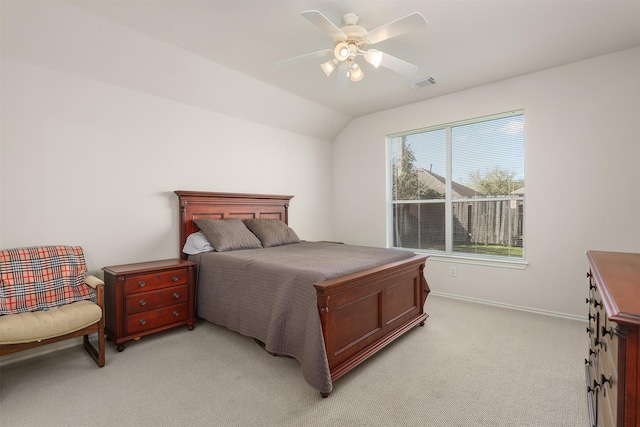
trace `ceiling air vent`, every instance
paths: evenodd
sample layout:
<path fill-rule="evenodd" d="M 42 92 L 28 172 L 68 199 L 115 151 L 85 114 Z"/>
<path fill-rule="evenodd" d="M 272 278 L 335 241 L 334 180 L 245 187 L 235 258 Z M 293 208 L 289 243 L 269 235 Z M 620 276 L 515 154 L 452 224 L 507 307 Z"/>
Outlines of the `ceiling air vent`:
<path fill-rule="evenodd" d="M 435 78 L 431 77 L 427 77 L 422 79 L 411 82 L 409 82 L 409 84 L 412 88 L 417 89 L 432 85 L 436 83 L 436 82 Z"/>

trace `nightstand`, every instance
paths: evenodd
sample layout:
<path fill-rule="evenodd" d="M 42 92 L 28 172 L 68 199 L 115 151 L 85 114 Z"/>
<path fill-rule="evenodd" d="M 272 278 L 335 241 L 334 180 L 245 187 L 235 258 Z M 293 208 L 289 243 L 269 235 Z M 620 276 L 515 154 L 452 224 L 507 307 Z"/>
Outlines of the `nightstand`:
<path fill-rule="evenodd" d="M 125 342 L 138 339 L 144 336 L 186 324 L 191 331 L 196 321 L 195 308 L 195 284 L 194 280 L 195 262 L 178 259 L 165 260 L 104 267 L 105 297 L 105 330 L 107 338 L 114 341 L 119 352 L 123 351 Z"/>

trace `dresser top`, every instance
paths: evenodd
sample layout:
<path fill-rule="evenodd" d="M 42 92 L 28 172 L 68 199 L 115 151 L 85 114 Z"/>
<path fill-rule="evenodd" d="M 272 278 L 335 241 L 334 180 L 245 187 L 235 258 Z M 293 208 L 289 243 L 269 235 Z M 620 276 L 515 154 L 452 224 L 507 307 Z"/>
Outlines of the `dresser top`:
<path fill-rule="evenodd" d="M 617 322 L 640 325 L 640 253 L 631 253 L 596 251 L 587 251 L 587 258 L 591 267 L 591 271 L 600 291 L 607 314 L 610 319 Z"/>

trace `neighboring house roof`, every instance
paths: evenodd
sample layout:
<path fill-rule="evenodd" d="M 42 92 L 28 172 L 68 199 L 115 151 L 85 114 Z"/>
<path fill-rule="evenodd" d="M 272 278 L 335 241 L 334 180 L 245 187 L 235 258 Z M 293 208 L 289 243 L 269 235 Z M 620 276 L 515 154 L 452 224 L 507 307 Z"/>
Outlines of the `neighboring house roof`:
<path fill-rule="evenodd" d="M 510 193 L 511 195 L 520 196 L 524 196 L 525 192 L 525 188 L 524 186 Z"/>
<path fill-rule="evenodd" d="M 437 174 L 419 167 L 418 174 L 420 181 L 430 188 L 444 195 L 445 193 L 445 178 Z M 471 198 L 472 197 L 484 197 L 484 194 L 458 183 L 454 181 L 452 184 L 453 197 Z"/>

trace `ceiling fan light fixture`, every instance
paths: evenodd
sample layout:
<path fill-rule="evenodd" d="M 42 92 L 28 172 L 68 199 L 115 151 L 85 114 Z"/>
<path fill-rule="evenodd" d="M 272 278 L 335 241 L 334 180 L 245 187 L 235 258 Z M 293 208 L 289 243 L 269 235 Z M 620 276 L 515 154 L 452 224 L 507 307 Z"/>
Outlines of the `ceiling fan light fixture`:
<path fill-rule="evenodd" d="M 328 78 L 337 67 L 336 61 L 335 59 L 331 59 L 322 64 L 321 65 L 322 70 L 323 70 Z"/>
<path fill-rule="evenodd" d="M 408 77 L 416 73 L 419 67 L 388 54 L 374 49 L 365 50 L 366 47 L 423 27 L 427 24 L 426 20 L 418 11 L 390 22 L 371 31 L 358 25 L 358 15 L 354 13 L 346 13 L 343 18 L 344 26 L 339 27 L 317 10 L 308 10 L 301 13 L 303 17 L 328 34 L 333 40 L 334 50 L 329 48 L 294 57 L 284 61 L 278 61 L 277 65 L 297 61 L 303 58 L 323 58 L 324 63 L 320 64 L 323 71 L 328 77 L 336 71 L 342 81 L 346 77 L 355 82 L 361 80 L 364 76 L 362 69 L 355 62 L 358 57 L 363 57 L 366 62 L 376 68 L 382 66 L 403 76 Z M 327 62 L 326 54 L 330 56 L 333 52 L 333 58 Z"/>
<path fill-rule="evenodd" d="M 344 42 L 339 42 L 341 43 L 336 44 L 334 51 L 335 58 L 339 61 L 344 61 L 349 58 L 350 53 L 350 49 L 348 44 Z"/>
<path fill-rule="evenodd" d="M 351 81 L 352 81 L 356 82 L 361 80 L 364 76 L 364 74 L 362 70 L 359 66 L 358 64 L 355 64 L 351 66 L 349 74 L 350 76 Z"/>
<path fill-rule="evenodd" d="M 367 51 L 365 56 L 365 60 L 376 68 L 378 68 L 381 64 L 383 56 L 383 52 L 373 49 L 371 49 Z"/>

